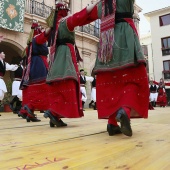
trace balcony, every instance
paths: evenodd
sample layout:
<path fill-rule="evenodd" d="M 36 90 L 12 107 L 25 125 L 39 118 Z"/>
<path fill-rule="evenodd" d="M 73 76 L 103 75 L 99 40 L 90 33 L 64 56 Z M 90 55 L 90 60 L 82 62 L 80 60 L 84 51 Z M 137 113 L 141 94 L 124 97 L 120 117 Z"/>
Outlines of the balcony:
<path fill-rule="evenodd" d="M 46 18 L 50 15 L 51 11 L 53 8 L 49 6 L 45 5 L 44 1 L 41 3 L 34 0 L 26 0 L 25 3 L 25 12 L 27 13 L 36 15 L 41 17 Z M 88 24 L 87 25 L 79 27 L 75 27 L 77 28 L 75 30 L 89 34 L 96 37 L 99 37 L 99 28 L 95 27 L 94 25 Z"/>
<path fill-rule="evenodd" d="M 86 33 L 99 38 L 99 30 L 100 32 L 99 28 L 95 27 L 95 25 L 89 24 L 87 24 L 87 25 L 79 27 L 76 27 L 76 30 L 82 32 Z"/>
<path fill-rule="evenodd" d="M 52 8 L 52 7 L 45 5 L 44 1 L 41 3 L 34 0 L 26 0 L 25 3 L 25 12 L 30 14 L 34 14 L 44 18 L 46 18 L 50 15 Z"/>

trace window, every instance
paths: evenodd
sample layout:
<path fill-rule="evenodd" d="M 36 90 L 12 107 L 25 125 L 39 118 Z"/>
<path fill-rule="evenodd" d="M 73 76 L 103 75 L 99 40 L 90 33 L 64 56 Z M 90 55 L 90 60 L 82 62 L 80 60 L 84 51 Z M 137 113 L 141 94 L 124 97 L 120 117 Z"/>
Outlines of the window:
<path fill-rule="evenodd" d="M 170 14 L 166 14 L 168 15 L 160 16 L 159 18 L 160 22 L 160 26 L 170 25 Z"/>
<path fill-rule="evenodd" d="M 94 31 L 95 35 L 95 36 L 99 37 L 100 30 L 100 26 L 101 20 L 99 19 L 95 21 L 95 27 L 94 25 L 95 30 L 94 28 L 95 32 Z"/>
<path fill-rule="evenodd" d="M 166 61 L 163 62 L 164 70 L 166 71 L 170 71 L 170 60 Z"/>
<path fill-rule="evenodd" d="M 168 55 L 170 55 L 170 37 L 166 37 L 161 39 L 162 43 L 162 54 L 163 56 Z"/>
<path fill-rule="evenodd" d="M 170 60 L 166 60 L 168 61 L 164 61 L 163 64 L 164 70 L 163 71 L 164 75 L 164 79 L 170 79 Z"/>

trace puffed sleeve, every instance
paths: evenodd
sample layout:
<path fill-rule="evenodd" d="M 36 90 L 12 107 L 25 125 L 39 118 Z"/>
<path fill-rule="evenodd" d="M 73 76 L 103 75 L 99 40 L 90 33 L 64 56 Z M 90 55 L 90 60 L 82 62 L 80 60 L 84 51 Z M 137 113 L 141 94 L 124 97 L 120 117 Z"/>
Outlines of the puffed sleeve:
<path fill-rule="evenodd" d="M 45 31 L 35 37 L 35 40 L 37 44 L 43 44 L 48 40 L 48 36 L 45 35 Z"/>
<path fill-rule="evenodd" d="M 11 70 L 9 71 L 13 71 L 17 70 L 18 66 L 16 65 L 11 64 L 11 65 L 7 63 L 5 63 L 6 65 L 6 71 Z"/>
<path fill-rule="evenodd" d="M 73 31 L 76 26 L 78 26 L 85 25 L 87 20 L 88 16 L 86 8 L 84 8 L 84 9 L 79 12 L 78 12 L 74 14 L 68 18 L 67 19 L 67 26 L 70 31 Z"/>
<path fill-rule="evenodd" d="M 165 83 L 166 86 L 170 86 L 170 83 Z"/>
<path fill-rule="evenodd" d="M 95 6 L 93 10 L 89 13 L 88 14 L 86 9 L 87 8 L 85 8 L 79 12 L 76 13 L 68 18 L 67 19 L 67 26 L 71 32 L 72 31 L 74 30 L 74 27 L 78 26 L 82 26 L 90 23 L 96 20 L 96 19 L 100 19 L 102 15 L 102 4 L 101 2 L 96 6 Z"/>
<path fill-rule="evenodd" d="M 94 78 L 89 76 L 85 76 L 86 80 L 87 81 L 91 82 L 95 79 Z"/>
<path fill-rule="evenodd" d="M 98 3 L 98 4 L 91 12 L 88 17 L 88 21 L 92 21 L 91 22 L 97 19 L 101 19 L 102 15 L 102 2 Z"/>
<path fill-rule="evenodd" d="M 159 84 L 159 83 L 155 81 L 152 82 L 157 85 Z"/>

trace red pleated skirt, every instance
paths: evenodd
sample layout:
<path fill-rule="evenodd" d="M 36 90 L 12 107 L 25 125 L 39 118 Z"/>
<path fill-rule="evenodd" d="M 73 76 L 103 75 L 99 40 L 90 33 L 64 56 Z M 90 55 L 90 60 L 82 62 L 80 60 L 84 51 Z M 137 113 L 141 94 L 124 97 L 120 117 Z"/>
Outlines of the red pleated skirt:
<path fill-rule="evenodd" d="M 163 89 L 160 88 L 159 91 L 157 100 L 156 104 L 157 102 L 157 105 L 162 106 L 163 106 L 163 107 L 167 105 L 167 99 L 166 94 L 163 90 Z"/>
<path fill-rule="evenodd" d="M 80 96 L 78 83 L 74 80 L 62 80 L 64 81 L 60 81 L 52 83 L 49 86 L 48 100 L 49 104 L 49 109 L 52 113 L 58 117 L 73 118 L 78 118 L 83 116 L 83 111 L 81 102 L 78 100 L 80 100 Z"/>
<path fill-rule="evenodd" d="M 26 105 L 24 104 L 28 105 L 28 107 L 32 110 L 47 110 L 49 108 L 48 97 L 49 85 L 44 82 L 45 83 L 36 84 L 27 86 L 23 91 L 23 97 L 22 106 Z"/>
<path fill-rule="evenodd" d="M 107 118 L 113 114 L 115 114 L 119 108 L 120 109 L 123 106 L 131 108 L 131 118 L 147 118 L 148 116 L 149 91 L 148 80 L 148 79 L 145 66 L 143 64 L 139 64 L 139 65 L 135 67 L 131 67 L 124 69 L 121 70 L 100 72 L 97 74 L 96 93 L 97 100 L 98 116 L 100 118 Z"/>

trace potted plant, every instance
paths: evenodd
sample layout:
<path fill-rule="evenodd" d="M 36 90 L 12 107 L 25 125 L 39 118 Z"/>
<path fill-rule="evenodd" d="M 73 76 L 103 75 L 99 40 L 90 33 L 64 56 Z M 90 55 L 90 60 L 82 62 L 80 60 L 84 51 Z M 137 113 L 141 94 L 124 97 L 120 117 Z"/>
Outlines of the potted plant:
<path fill-rule="evenodd" d="M 5 108 L 4 109 L 4 112 L 11 112 L 12 111 L 9 106 L 11 100 L 12 94 L 12 83 L 9 79 L 6 84 L 7 90 L 7 91 L 4 96 L 4 98 L 1 102 L 1 107 Z"/>

